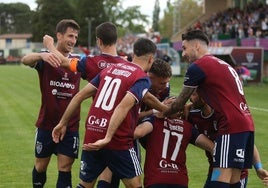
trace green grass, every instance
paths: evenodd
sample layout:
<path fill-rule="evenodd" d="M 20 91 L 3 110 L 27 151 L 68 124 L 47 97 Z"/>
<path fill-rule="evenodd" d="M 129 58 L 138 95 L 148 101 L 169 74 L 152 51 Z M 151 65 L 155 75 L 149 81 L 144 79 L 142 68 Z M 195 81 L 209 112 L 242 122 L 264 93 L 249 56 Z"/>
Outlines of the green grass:
<path fill-rule="evenodd" d="M 37 72 L 25 66 L 16 66 L 4 65 L 0 67 L 0 157 L 0 187 L 16 187 L 27 188 L 31 187 L 31 173 L 34 162 L 34 150 L 35 122 L 39 111 L 40 103 L 40 93 Z M 203 151 L 195 147 L 190 145 L 187 151 L 187 163 L 190 180 L 189 187 L 196 188 L 201 188 L 206 178 L 207 170 L 207 162 Z M 256 109 L 251 109 L 256 127 L 256 144 L 261 154 L 263 166 L 268 169 L 268 148 L 267 144 L 268 136 L 266 122 L 267 111 L 263 111 Z M 268 85 L 262 84 L 257 85 L 251 85 L 245 88 L 246 97 L 250 107 L 256 107 L 262 109 L 268 109 L 268 102 L 267 97 L 268 89 Z M 45 187 L 55 187 L 57 176 L 56 159 L 54 155 L 47 171 L 47 182 Z M 80 134 L 81 142 L 84 135 L 84 123 L 90 102 L 90 100 L 82 103 Z M 172 95 L 177 95 L 182 87 L 183 77 L 173 77 L 171 81 Z M 248 186 L 250 188 L 263 187 L 261 182 L 256 176 L 254 170 L 250 170 Z M 79 160 L 76 161 L 73 167 L 73 183 L 74 187 L 79 181 L 78 175 L 79 171 Z M 82 87 L 86 82 L 82 81 Z"/>

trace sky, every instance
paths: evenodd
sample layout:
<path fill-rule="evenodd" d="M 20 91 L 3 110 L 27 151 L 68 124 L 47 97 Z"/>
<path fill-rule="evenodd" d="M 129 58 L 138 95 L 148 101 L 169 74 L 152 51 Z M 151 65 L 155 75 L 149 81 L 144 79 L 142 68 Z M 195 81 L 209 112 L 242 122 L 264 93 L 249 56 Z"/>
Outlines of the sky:
<path fill-rule="evenodd" d="M 153 9 L 154 9 L 155 0 L 126 0 L 122 0 L 123 4 L 123 8 L 130 7 L 128 6 L 140 5 L 141 7 L 140 11 L 144 14 L 149 16 L 149 19 L 152 18 Z M 37 5 L 36 6 L 35 0 L 26 0 L 28 1 L 22 0 L 1 0 L 1 3 L 13 3 L 18 2 L 27 3 L 33 11 L 35 9 Z M 163 12 L 166 6 L 166 4 L 167 0 L 159 0 L 161 10 L 160 11 L 160 18 L 164 17 L 163 16 Z M 144 2 L 146 1 L 146 3 Z"/>

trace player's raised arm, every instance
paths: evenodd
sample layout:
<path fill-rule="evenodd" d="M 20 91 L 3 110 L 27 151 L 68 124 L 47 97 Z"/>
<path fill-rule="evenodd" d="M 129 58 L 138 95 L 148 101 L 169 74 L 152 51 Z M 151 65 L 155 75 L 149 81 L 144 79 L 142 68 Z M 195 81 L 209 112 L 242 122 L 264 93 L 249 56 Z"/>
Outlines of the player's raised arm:
<path fill-rule="evenodd" d="M 168 116 L 181 111 L 184 111 L 184 107 L 186 103 L 190 97 L 191 95 L 195 90 L 195 88 L 191 87 L 185 87 L 185 85 L 179 95 L 169 108 L 165 111 L 164 110 L 164 115 L 167 116 Z"/>
<path fill-rule="evenodd" d="M 44 47 L 46 47 L 49 51 L 57 56 L 58 62 L 57 60 L 58 65 L 63 66 L 61 67 L 69 68 L 70 66 L 70 59 L 66 57 L 65 57 L 58 51 L 54 45 L 54 41 L 53 37 L 49 36 L 50 35 L 45 35 L 43 38 L 43 43 Z"/>

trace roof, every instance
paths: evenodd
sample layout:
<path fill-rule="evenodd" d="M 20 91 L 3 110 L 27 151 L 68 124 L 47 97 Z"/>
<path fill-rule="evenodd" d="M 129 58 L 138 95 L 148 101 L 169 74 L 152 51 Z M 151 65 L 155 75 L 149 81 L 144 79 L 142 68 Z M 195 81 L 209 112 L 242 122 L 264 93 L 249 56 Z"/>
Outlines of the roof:
<path fill-rule="evenodd" d="M 0 35 L 0 39 L 5 39 L 9 38 L 14 39 L 27 39 L 32 38 L 32 34 L 2 34 L 4 35 Z"/>

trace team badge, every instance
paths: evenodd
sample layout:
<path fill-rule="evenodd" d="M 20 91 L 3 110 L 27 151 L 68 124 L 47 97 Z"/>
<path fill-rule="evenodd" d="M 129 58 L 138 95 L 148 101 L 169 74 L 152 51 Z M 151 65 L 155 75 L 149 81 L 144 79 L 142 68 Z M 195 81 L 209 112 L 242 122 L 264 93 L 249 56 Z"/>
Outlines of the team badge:
<path fill-rule="evenodd" d="M 81 171 L 85 170 L 87 165 L 86 162 L 82 161 L 80 163 L 80 169 Z"/>
<path fill-rule="evenodd" d="M 107 63 L 103 60 L 102 60 L 98 62 L 98 65 L 100 69 L 103 69 L 107 67 Z"/>
<path fill-rule="evenodd" d="M 41 153 L 43 145 L 42 147 L 42 143 L 37 141 L 36 144 L 36 151 L 39 155 Z"/>
<path fill-rule="evenodd" d="M 253 52 L 249 52 L 247 53 L 246 54 L 246 58 L 249 63 L 251 63 L 253 61 L 254 57 L 254 53 Z"/>

